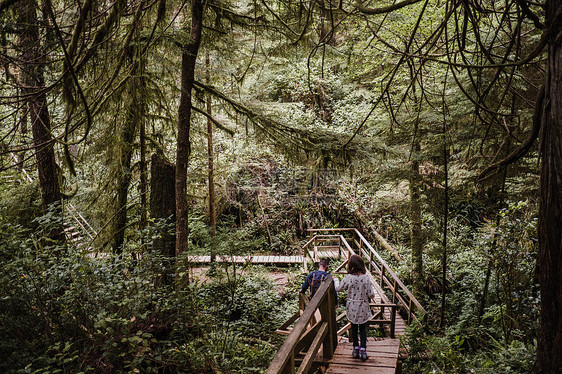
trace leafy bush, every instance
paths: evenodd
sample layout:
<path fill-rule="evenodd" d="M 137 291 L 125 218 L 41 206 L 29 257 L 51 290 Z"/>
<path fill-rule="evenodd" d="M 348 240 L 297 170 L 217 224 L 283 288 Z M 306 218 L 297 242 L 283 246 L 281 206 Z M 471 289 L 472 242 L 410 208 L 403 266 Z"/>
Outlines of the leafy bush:
<path fill-rule="evenodd" d="M 138 260 L 120 258 L 94 259 L 77 252 L 68 251 L 65 245 L 40 247 L 33 244 L 42 238 L 34 238 L 27 229 L 13 225 L 3 232 L 11 234 L 0 245 L 1 272 L 0 281 L 0 371 L 8 373 L 89 372 L 195 372 L 203 372 L 213 367 L 221 371 L 242 372 L 261 371 L 269 362 L 276 350 L 277 337 L 271 337 L 271 332 L 279 325 L 289 309 L 269 281 L 261 277 L 233 277 L 231 281 L 223 281 L 218 278 L 206 285 L 173 283 L 169 285 L 162 281 L 167 259 L 156 253 L 146 253 Z M 41 220 L 48 228 L 50 216 L 46 215 Z"/>

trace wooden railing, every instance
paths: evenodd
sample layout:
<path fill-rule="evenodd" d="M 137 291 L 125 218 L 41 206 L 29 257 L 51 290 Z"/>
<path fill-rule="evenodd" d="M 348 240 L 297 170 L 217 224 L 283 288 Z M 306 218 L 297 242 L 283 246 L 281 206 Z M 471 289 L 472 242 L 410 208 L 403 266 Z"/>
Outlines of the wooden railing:
<path fill-rule="evenodd" d="M 70 202 L 66 200 L 63 200 L 63 212 L 67 213 L 70 217 L 72 221 L 68 222 L 64 221 L 64 231 L 68 240 L 75 246 L 82 241 L 89 241 L 87 247 L 89 247 L 97 236 L 98 234 L 94 228 L 90 224 Z M 22 174 L 21 179 L 25 182 L 33 182 L 33 179 L 23 166 L 18 169 Z M 13 152 L 10 153 L 14 167 L 21 163 Z M 84 238 L 84 234 L 89 238 L 89 239 Z M 78 226 L 70 223 L 73 222 Z"/>
<path fill-rule="evenodd" d="M 360 254 L 364 259 L 370 273 L 378 277 L 380 288 L 384 290 L 388 289 L 391 295 L 390 304 L 397 304 L 398 308 L 404 313 L 408 324 L 414 319 L 417 319 L 415 312 L 419 312 L 425 315 L 425 310 L 417 300 L 379 254 L 357 229 L 353 228 L 331 228 L 329 229 L 311 229 L 307 230 L 314 236 L 307 244 L 312 243 L 315 236 L 326 237 L 333 237 L 338 236 L 341 244 L 341 248 L 351 254 Z M 314 235 L 314 233 L 324 233 L 326 232 L 334 232 L 339 233 L 334 235 L 320 234 Z M 390 246 L 385 240 L 384 243 L 378 243 L 382 246 Z"/>
<path fill-rule="evenodd" d="M 289 374 L 298 373 L 308 373 L 314 363 L 321 346 L 323 359 L 331 359 L 337 346 L 337 333 L 334 284 L 333 280 L 330 276 L 319 288 L 311 300 L 307 304 L 302 313 L 297 313 L 282 327 L 286 328 L 296 320 L 298 320 L 267 370 L 267 374 L 285 373 Z M 304 295 L 302 295 L 301 304 L 304 300 Z"/>
<path fill-rule="evenodd" d="M 302 247 L 305 253 L 304 259 L 306 263 L 306 257 L 307 253 L 312 253 L 311 257 L 314 262 L 318 262 L 320 260 L 319 255 L 320 252 L 331 251 L 337 250 L 341 257 L 342 251 L 342 241 L 343 237 L 340 235 L 315 235 Z M 305 272 L 307 272 L 306 265 L 305 267 Z"/>

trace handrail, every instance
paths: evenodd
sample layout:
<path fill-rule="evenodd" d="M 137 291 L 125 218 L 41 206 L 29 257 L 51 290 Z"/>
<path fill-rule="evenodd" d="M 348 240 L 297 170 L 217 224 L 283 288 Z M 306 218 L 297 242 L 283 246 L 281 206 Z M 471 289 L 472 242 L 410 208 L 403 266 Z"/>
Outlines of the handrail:
<path fill-rule="evenodd" d="M 70 207 L 69 211 L 71 216 L 81 228 L 82 232 L 86 233 L 90 239 L 90 243 L 96 238 L 98 234 L 94 228 L 90 224 L 70 202 L 66 200 L 66 206 Z M 33 182 L 33 179 L 26 170 L 22 166 L 21 171 L 24 175 L 26 180 L 29 182 Z M 12 158 L 15 166 L 20 163 L 16 156 L 13 152 L 9 152 Z M 94 235 L 92 237 L 92 231 Z"/>
<path fill-rule="evenodd" d="M 383 304 L 371 304 L 372 307 L 380 309 L 379 310 L 376 315 L 378 316 L 371 320 L 371 324 L 389 325 L 389 331 L 392 338 L 395 336 L 395 311 L 400 306 L 394 303 L 395 299 L 404 300 L 399 297 L 393 296 L 392 301 L 384 294 L 384 290 L 382 288 L 372 275 L 370 275 L 372 285 L 380 296 Z M 348 258 L 356 253 L 351 247 L 343 235 L 339 234 L 335 234 L 331 235 L 316 235 L 305 244 L 303 249 L 305 253 L 312 253 L 306 248 L 313 243 L 316 244 L 317 240 L 337 240 L 339 243 L 339 254 L 340 256 Z M 275 332 L 281 334 L 287 334 L 290 332 L 287 328 L 289 324 L 294 322 L 297 316 L 294 316 Z M 339 267 L 333 270 L 334 274 L 340 273 L 340 270 L 346 265 L 347 261 L 344 261 Z M 311 256 L 313 260 L 318 260 L 316 250 L 317 246 L 315 244 L 315 250 Z M 346 326 L 338 331 L 338 336 L 350 328 Z M 385 307 L 389 307 L 390 312 L 387 319 L 385 316 Z M 406 307 L 404 307 L 407 313 L 410 310 Z M 341 256 L 343 251 L 346 256 Z M 402 305 L 406 305 L 403 301 Z"/>
<path fill-rule="evenodd" d="M 75 207 L 69 202 L 67 202 L 67 206 L 70 207 L 71 214 L 75 221 L 79 224 L 83 231 L 84 232 L 89 236 L 91 240 L 94 240 L 94 236 L 97 236 L 98 233 L 96 231 Z M 91 233 L 92 231 L 94 234 L 93 236 Z M 77 218 L 78 215 L 80 219 Z"/>
<path fill-rule="evenodd" d="M 365 251 L 361 254 L 365 254 L 369 257 L 369 265 L 374 262 L 372 257 L 374 254 L 380 265 L 379 269 L 377 269 L 381 278 L 381 283 L 383 282 L 393 291 L 393 299 L 398 298 L 406 309 L 408 313 L 408 324 L 413 316 L 414 320 L 416 317 L 412 310 L 412 304 L 423 313 L 427 313 L 423 307 L 388 265 L 386 262 L 363 236 L 357 229 L 354 229 L 355 233 L 361 241 L 366 245 L 369 250 L 369 253 L 365 253 Z M 397 291 L 397 287 L 406 295 L 409 300 L 405 300 Z"/>
<path fill-rule="evenodd" d="M 413 311 L 413 306 L 422 313 L 426 313 L 424 308 L 407 288 L 379 254 L 356 228 L 329 228 L 325 229 L 308 229 L 309 232 L 325 232 L 336 231 L 334 232 L 351 231 L 357 237 L 356 244 L 361 255 L 365 255 L 368 259 L 367 263 L 370 271 L 374 265 L 380 278 L 381 286 L 386 285 L 392 292 L 393 302 L 400 301 L 401 306 L 406 310 L 408 317 L 408 323 L 413 319 L 417 318 Z M 338 235 L 344 238 L 342 242 L 348 244 L 343 235 Z M 404 298 L 398 291 L 400 290 L 406 297 Z M 378 263 L 373 260 L 377 259 Z"/>
<path fill-rule="evenodd" d="M 296 363 L 296 357 L 304 347 L 308 347 L 308 351 L 299 366 L 298 373 L 307 373 L 311 367 L 318 352 L 321 346 L 323 359 L 331 359 L 337 346 L 337 332 L 334 284 L 332 277 L 328 277 L 326 281 L 321 285 L 304 310 L 298 321 L 271 363 L 266 373 L 271 374 L 286 373 L 291 374 L 295 373 Z M 311 328 L 311 323 L 318 309 L 320 313 L 321 317 L 320 321 L 316 321 Z"/>

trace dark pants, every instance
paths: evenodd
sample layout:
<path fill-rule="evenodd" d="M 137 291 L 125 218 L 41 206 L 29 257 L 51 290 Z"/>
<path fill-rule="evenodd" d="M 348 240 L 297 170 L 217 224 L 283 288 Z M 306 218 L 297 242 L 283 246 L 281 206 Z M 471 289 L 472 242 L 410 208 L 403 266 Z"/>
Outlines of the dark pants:
<path fill-rule="evenodd" d="M 355 347 L 359 346 L 358 341 L 358 331 L 359 329 L 360 340 L 361 342 L 360 347 L 366 348 L 367 336 L 366 330 L 367 328 L 367 323 L 361 324 L 359 325 L 351 323 L 351 336 L 353 344 L 354 348 Z"/>

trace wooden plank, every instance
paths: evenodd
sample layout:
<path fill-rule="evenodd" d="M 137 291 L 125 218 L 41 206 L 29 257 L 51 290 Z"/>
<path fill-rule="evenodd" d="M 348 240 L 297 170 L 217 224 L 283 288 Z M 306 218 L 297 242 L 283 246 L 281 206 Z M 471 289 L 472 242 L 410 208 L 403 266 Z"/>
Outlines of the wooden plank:
<path fill-rule="evenodd" d="M 369 360 L 363 361 L 352 358 L 352 343 L 343 341 L 339 344 L 332 360 L 329 361 L 329 366 L 326 374 L 368 373 L 385 374 L 394 374 L 396 370 L 400 343 L 398 339 L 375 339 L 369 338 L 367 342 L 367 352 L 369 356 Z"/>
<path fill-rule="evenodd" d="M 390 352 L 372 351 L 367 348 L 367 352 L 369 356 L 368 363 L 371 365 L 383 365 L 391 366 L 395 365 L 398 356 L 396 352 Z M 357 361 L 352 356 L 352 345 L 346 350 L 344 350 L 334 355 L 333 361 L 340 363 L 354 363 Z"/>
<path fill-rule="evenodd" d="M 378 367 L 356 366 L 339 366 L 330 366 L 326 372 L 326 374 L 351 374 L 349 373 L 359 374 L 363 373 L 368 374 L 396 374 L 396 368 L 386 367 Z"/>
<path fill-rule="evenodd" d="M 369 357 L 366 361 L 362 361 L 351 357 L 351 351 L 348 357 L 344 358 L 337 358 L 337 361 L 330 363 L 330 367 L 345 367 L 345 366 L 354 368 L 357 367 L 361 367 L 374 368 L 372 367 L 381 368 L 391 368 L 395 369 L 397 365 L 397 356 L 392 358 L 384 358 L 374 357 L 373 355 L 369 355 Z"/>

